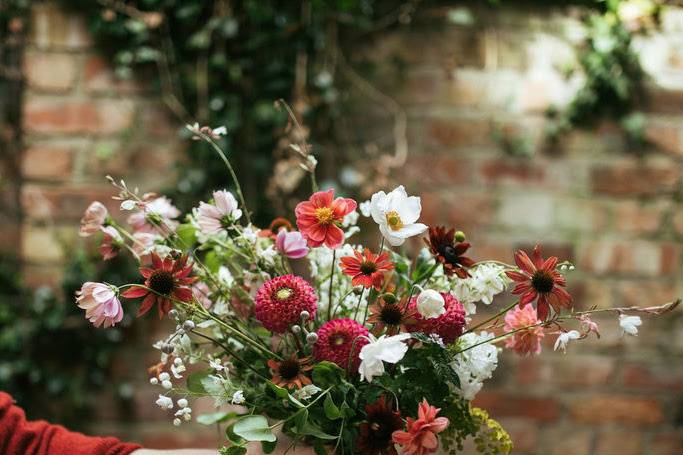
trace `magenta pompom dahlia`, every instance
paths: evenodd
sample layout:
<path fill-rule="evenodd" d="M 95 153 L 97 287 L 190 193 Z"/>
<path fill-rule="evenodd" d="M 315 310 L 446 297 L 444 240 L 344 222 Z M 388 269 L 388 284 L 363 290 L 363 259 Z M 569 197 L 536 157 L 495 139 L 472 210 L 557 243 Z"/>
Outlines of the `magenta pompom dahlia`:
<path fill-rule="evenodd" d="M 445 313 L 435 318 L 424 318 L 417 310 L 417 297 L 412 297 L 409 308 L 415 310 L 417 323 L 407 328 L 411 331 L 429 334 L 436 334 L 440 336 L 445 344 L 453 343 L 463 332 L 465 325 L 465 311 L 463 306 L 455 297 L 448 293 L 440 293 L 444 299 L 445 303 L 444 307 Z"/>
<path fill-rule="evenodd" d="M 367 338 L 369 332 L 363 325 L 349 318 L 335 319 L 324 323 L 317 332 L 318 338 L 313 350 L 315 358 L 319 361 L 330 361 L 345 369 L 349 368 L 349 357 L 353 354 L 353 360 L 351 364 L 351 371 L 357 371 L 360 361 L 359 354 L 362 347 L 369 342 Z"/>
<path fill-rule="evenodd" d="M 292 325 L 300 321 L 300 315 L 302 311 L 307 311 L 311 317 L 315 316 L 317 305 L 317 298 L 314 290 L 308 282 L 300 277 L 292 275 L 283 275 L 265 282 L 258 290 L 255 299 L 255 316 L 266 328 L 276 333 L 283 333 Z"/>

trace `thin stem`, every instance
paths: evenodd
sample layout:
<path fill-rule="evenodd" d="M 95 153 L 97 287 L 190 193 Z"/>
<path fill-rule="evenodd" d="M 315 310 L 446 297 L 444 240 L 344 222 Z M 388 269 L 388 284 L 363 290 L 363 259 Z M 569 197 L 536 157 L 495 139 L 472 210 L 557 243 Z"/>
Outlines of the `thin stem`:
<path fill-rule="evenodd" d="M 462 334 L 464 334 L 469 333 L 475 330 L 496 319 L 503 315 L 516 306 L 519 303 L 516 301 L 498 313 L 482 322 L 470 328 Z"/>
<path fill-rule="evenodd" d="M 249 363 L 245 361 L 230 348 L 217 340 L 213 338 L 195 330 L 192 330 L 192 333 L 208 340 L 212 342 L 221 348 L 231 356 L 236 359 L 247 367 L 260 377 L 266 380 L 270 379 L 264 376 Z"/>
<path fill-rule="evenodd" d="M 356 307 L 353 319 L 357 321 L 357 317 L 358 313 L 362 300 L 365 290 L 364 286 L 361 290 L 361 291 Z"/>
<path fill-rule="evenodd" d="M 334 272 L 336 260 L 336 249 L 334 249 L 332 259 L 330 276 L 328 294 L 327 320 L 330 321 L 332 318 L 332 293 L 333 286 Z"/>

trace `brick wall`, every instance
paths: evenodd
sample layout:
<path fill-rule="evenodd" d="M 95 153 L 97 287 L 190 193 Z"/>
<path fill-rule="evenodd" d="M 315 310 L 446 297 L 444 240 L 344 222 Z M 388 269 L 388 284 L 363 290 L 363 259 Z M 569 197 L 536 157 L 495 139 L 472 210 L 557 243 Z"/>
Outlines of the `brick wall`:
<path fill-rule="evenodd" d="M 124 177 L 130 183 L 144 182 L 143 190 L 160 189 L 172 180 L 174 161 L 181 144 L 174 140 L 176 130 L 180 125 L 169 117 L 159 99 L 142 82 L 117 80 L 106 62 L 96 51 L 82 18 L 60 11 L 52 1 L 34 5 L 31 21 L 29 41 L 24 57 L 27 90 L 24 96 L 23 130 L 25 146 L 21 168 L 22 179 L 21 204 L 24 220 L 21 231 L 21 255 L 26 264 L 25 277 L 30 284 L 49 284 L 59 280 L 60 268 L 70 248 L 77 240 L 77 222 L 90 201 L 94 199 L 111 204 L 112 189 L 104 177 L 108 174 L 118 178 Z"/>
<path fill-rule="evenodd" d="M 658 304 L 683 293 L 683 185 L 683 72 L 680 42 L 683 38 L 683 10 L 666 9 L 662 31 L 638 40 L 646 69 L 650 72 L 647 132 L 652 144 L 641 157 L 626 153 L 626 142 L 612 124 L 599 125 L 594 132 L 572 132 L 555 147 L 542 142 L 543 111 L 549 104 L 569 101 L 577 81 L 564 81 L 556 68 L 573 56 L 573 44 L 583 31 L 579 21 L 565 12 L 527 11 L 508 7 L 484 13 L 475 11 L 476 25 L 458 26 L 448 22 L 448 8 L 425 9 L 413 24 L 386 33 L 348 58 L 355 63 L 370 59 L 376 68 L 369 81 L 396 98 L 407 113 L 410 157 L 396 177 L 422 196 L 427 220 L 456 226 L 468 232 L 476 257 L 510 260 L 512 250 L 543 240 L 548 252 L 576 261 L 578 269 L 569 281 L 579 307 Z M 48 4 L 35 7 L 26 67 L 29 86 L 25 102 L 25 143 L 22 198 L 24 214 L 22 250 L 30 277 L 37 282 L 53 281 L 66 252 L 53 241 L 73 242 L 77 219 L 91 198 L 103 198 L 110 191 L 101 178 L 105 173 L 143 179 L 147 188 L 161 186 L 174 154 L 173 123 L 165 122 L 160 104 L 140 84 L 115 82 L 77 17 L 66 16 Z M 541 358 L 519 359 L 505 353 L 495 377 L 477 401 L 512 432 L 519 454 L 627 455 L 634 454 L 673 455 L 683 452 L 683 317 L 656 321 L 646 320 L 638 339 L 621 339 L 613 318 L 602 321 L 603 340 L 572 345 L 567 355 L 553 353 L 550 339 Z M 214 433 L 193 424 L 176 430 L 153 405 L 156 390 L 146 386 L 144 364 L 153 363 L 152 352 L 138 348 L 120 351 L 114 376 L 134 383 L 132 401 L 120 401 L 117 390 L 103 390 L 93 432 L 114 434 L 156 447 L 213 443 Z M 380 106 L 368 104 L 366 95 L 357 102 L 360 134 L 384 148 L 392 122 Z M 510 157 L 503 152 L 494 132 L 501 129 L 529 139 L 536 154 L 533 159 Z M 406 64 L 399 67 L 391 64 L 399 58 Z M 155 329 L 138 326 L 141 334 Z"/>

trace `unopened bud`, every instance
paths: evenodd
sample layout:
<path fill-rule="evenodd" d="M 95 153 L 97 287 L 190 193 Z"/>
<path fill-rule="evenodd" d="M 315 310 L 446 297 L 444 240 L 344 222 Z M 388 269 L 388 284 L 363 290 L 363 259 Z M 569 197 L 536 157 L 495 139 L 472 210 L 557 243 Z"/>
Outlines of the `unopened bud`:
<path fill-rule="evenodd" d="M 296 334 L 299 334 L 301 331 L 301 327 L 298 325 L 293 325 L 291 328 L 292 332 Z"/>
<path fill-rule="evenodd" d="M 174 319 L 177 319 L 178 315 L 178 311 L 174 309 L 173 309 L 168 312 L 168 316 Z"/>
<path fill-rule="evenodd" d="M 317 333 L 313 332 L 309 332 L 306 337 L 306 341 L 309 345 L 313 345 L 314 344 L 318 341 L 318 337 Z"/>
<path fill-rule="evenodd" d="M 302 322 L 306 322 L 310 317 L 310 313 L 309 312 L 304 310 L 300 314 L 300 318 Z"/>
<path fill-rule="evenodd" d="M 171 344 L 167 343 L 165 343 L 161 345 L 160 349 L 163 353 L 167 354 L 171 354 L 173 352 L 174 348 Z"/>
<path fill-rule="evenodd" d="M 464 232 L 462 231 L 456 231 L 454 235 L 454 237 L 457 242 L 461 242 L 465 241 L 466 237 Z"/>
<path fill-rule="evenodd" d="M 184 330 L 189 331 L 193 330 L 195 328 L 195 324 L 194 322 L 190 320 L 186 320 L 183 324 L 183 326 L 182 326 Z"/>
<path fill-rule="evenodd" d="M 396 296 L 392 293 L 386 293 L 382 295 L 382 299 L 383 299 L 385 303 L 390 304 L 394 304 L 398 301 L 397 300 Z"/>

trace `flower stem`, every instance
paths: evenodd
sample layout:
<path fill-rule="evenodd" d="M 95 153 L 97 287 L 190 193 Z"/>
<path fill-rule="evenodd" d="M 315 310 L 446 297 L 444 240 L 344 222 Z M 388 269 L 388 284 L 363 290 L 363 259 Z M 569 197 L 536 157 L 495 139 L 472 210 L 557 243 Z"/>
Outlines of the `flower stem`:
<path fill-rule="evenodd" d="M 510 305 L 498 313 L 482 322 L 470 328 L 462 334 L 464 334 L 469 333 L 477 329 L 507 313 L 510 310 L 515 307 L 518 303 L 516 300 L 515 302 Z"/>
<path fill-rule="evenodd" d="M 333 291 L 332 293 L 333 284 L 334 272 L 336 260 L 336 249 L 334 249 L 332 259 L 330 276 L 328 294 L 328 298 L 327 319 L 328 321 L 332 319 L 332 297 Z"/>

